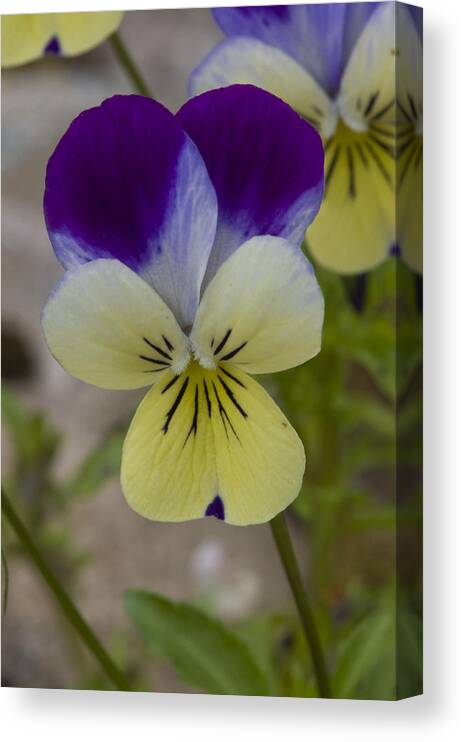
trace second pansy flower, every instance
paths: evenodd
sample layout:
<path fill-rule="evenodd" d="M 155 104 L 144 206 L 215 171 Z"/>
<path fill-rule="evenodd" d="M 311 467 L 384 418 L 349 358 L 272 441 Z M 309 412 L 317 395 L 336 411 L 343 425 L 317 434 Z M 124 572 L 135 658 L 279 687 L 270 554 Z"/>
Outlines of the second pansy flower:
<path fill-rule="evenodd" d="M 177 521 L 212 515 L 240 526 L 269 520 L 298 496 L 305 465 L 304 447 L 288 421 L 251 374 L 278 371 L 305 362 L 320 350 L 324 302 L 311 266 L 298 247 L 321 202 L 323 187 L 323 148 L 318 133 L 280 100 L 254 86 L 240 85 L 207 93 L 189 101 L 175 117 L 154 100 L 134 96 L 116 97 L 80 115 L 69 128 L 48 162 L 44 207 L 51 242 L 67 272 L 44 308 L 43 325 L 49 348 L 65 369 L 80 379 L 104 388 L 127 389 L 154 385 L 138 408 L 124 444 L 121 485 L 131 507 L 151 519 Z"/>

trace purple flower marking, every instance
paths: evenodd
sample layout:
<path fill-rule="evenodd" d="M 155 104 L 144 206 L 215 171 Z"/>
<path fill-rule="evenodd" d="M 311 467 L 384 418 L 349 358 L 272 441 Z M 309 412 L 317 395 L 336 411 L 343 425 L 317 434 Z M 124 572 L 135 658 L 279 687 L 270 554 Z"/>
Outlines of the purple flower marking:
<path fill-rule="evenodd" d="M 56 35 L 53 35 L 44 48 L 44 54 L 55 55 L 61 55 L 61 47 L 59 39 Z"/>
<path fill-rule="evenodd" d="M 220 520 L 224 520 L 225 516 L 224 504 L 220 496 L 218 494 L 208 506 L 205 512 L 205 516 L 211 516 L 216 518 Z"/>

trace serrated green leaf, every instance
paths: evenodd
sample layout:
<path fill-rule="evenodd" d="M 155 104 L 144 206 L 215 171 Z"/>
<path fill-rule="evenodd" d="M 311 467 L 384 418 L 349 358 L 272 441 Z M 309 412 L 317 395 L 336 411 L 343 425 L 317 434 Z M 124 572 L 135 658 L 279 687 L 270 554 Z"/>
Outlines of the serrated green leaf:
<path fill-rule="evenodd" d="M 214 694 L 260 695 L 269 695 L 268 683 L 245 644 L 230 630 L 224 624 L 186 603 L 176 603 L 154 593 L 136 590 L 127 592 L 125 598 L 126 609 L 149 650 L 169 661 L 173 664 L 181 678 L 189 685 Z"/>

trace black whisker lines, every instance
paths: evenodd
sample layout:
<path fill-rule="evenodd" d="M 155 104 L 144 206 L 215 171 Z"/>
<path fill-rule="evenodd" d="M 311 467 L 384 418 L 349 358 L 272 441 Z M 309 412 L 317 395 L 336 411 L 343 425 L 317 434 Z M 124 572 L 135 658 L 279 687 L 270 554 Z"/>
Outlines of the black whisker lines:
<path fill-rule="evenodd" d="M 244 341 L 243 343 L 225 355 L 220 358 L 220 361 L 225 361 L 229 360 L 235 356 L 247 345 L 247 341 Z"/>
<path fill-rule="evenodd" d="M 231 422 L 226 409 L 224 407 L 221 401 L 216 387 L 212 380 L 212 385 L 218 406 L 219 411 L 221 419 L 227 437 L 228 439 L 228 431 L 227 427 L 226 422 L 228 423 L 237 440 L 240 440 Z"/>
<path fill-rule="evenodd" d="M 390 173 L 386 169 L 379 156 L 373 147 L 371 143 L 367 142 L 366 141 L 365 146 L 372 159 L 377 166 L 382 175 L 389 185 L 392 185 L 392 179 Z"/>
<path fill-rule="evenodd" d="M 163 361 L 150 357 L 143 355 L 139 355 L 140 359 L 154 364 L 166 367 L 169 367 L 170 365 L 167 361 Z"/>
<path fill-rule="evenodd" d="M 394 147 L 390 144 L 384 142 L 380 139 L 374 133 L 368 132 L 368 136 L 372 143 L 378 146 L 392 158 L 394 158 Z"/>
<path fill-rule="evenodd" d="M 415 142 L 410 146 L 410 150 L 407 155 L 403 164 L 398 180 L 398 188 L 400 188 L 404 181 L 409 168 L 413 162 L 415 156 L 416 158 L 419 151 L 422 156 L 422 150 L 421 145 Z"/>
<path fill-rule="evenodd" d="M 366 106 L 364 110 L 364 116 L 367 118 L 372 111 L 379 96 L 380 91 L 377 91 L 372 94 L 371 94 L 369 98 Z"/>
<path fill-rule="evenodd" d="M 160 355 L 164 358 L 170 361 L 172 361 L 173 360 L 171 356 L 166 352 L 158 346 L 153 343 L 148 339 L 145 336 L 143 339 L 146 344 L 148 345 Z"/>
<path fill-rule="evenodd" d="M 168 382 L 168 383 L 161 391 L 162 395 L 163 394 L 171 388 L 177 381 L 180 377 L 179 376 L 175 376 L 172 380 Z"/>
<path fill-rule="evenodd" d="M 209 396 L 208 387 L 206 381 L 207 380 L 203 380 L 203 384 L 206 402 L 207 405 L 208 417 L 211 418 L 211 410 L 212 410 L 210 397 Z"/>
<path fill-rule="evenodd" d="M 247 418 L 249 416 L 239 403 L 231 389 L 221 377 L 218 377 L 220 382 L 226 393 L 228 397 L 242 416 L 243 418 Z"/>
<path fill-rule="evenodd" d="M 368 169 L 369 165 L 369 163 L 363 148 L 360 142 L 356 141 L 355 144 L 355 148 L 358 153 L 363 164 L 366 169 Z"/>
<path fill-rule="evenodd" d="M 162 338 L 166 346 L 170 352 L 174 351 L 175 348 L 174 347 L 168 339 L 163 335 L 162 334 Z"/>
<path fill-rule="evenodd" d="M 349 146 L 346 151 L 347 153 L 348 170 L 349 176 L 349 182 L 348 186 L 349 194 L 351 198 L 355 198 L 356 194 L 355 185 L 355 174 L 353 154 L 351 147 Z"/>
<path fill-rule="evenodd" d="M 179 406 L 186 391 L 189 381 L 188 376 L 184 381 L 181 388 L 176 397 L 172 405 L 166 414 L 166 418 L 165 423 L 162 429 L 165 435 L 168 432 L 169 426 L 175 413 Z"/>
<path fill-rule="evenodd" d="M 185 446 L 192 432 L 195 437 L 197 430 L 198 419 L 199 401 L 199 393 L 198 384 L 196 384 L 195 391 L 194 406 L 194 410 L 193 419 L 189 430 L 186 438 L 184 442 L 184 446 Z"/>
<path fill-rule="evenodd" d="M 224 336 L 214 351 L 215 356 L 216 355 L 222 350 L 230 336 L 232 332 L 232 329 L 228 329 Z"/>
<path fill-rule="evenodd" d="M 331 180 L 333 176 L 340 154 L 341 145 L 337 145 L 336 149 L 328 166 L 325 181 L 325 192 L 327 193 L 328 188 Z"/>
<path fill-rule="evenodd" d="M 418 117 L 418 115 L 415 103 L 413 97 L 408 92 L 408 100 L 411 112 L 414 120 L 417 121 Z"/>
<path fill-rule="evenodd" d="M 219 366 L 219 370 L 232 380 L 234 381 L 240 386 L 245 389 L 247 387 L 240 380 L 231 373 L 224 368 Z"/>
<path fill-rule="evenodd" d="M 377 121 L 383 117 L 393 106 L 395 102 L 395 99 L 393 99 L 390 101 L 383 107 L 368 119 L 372 122 L 373 121 Z"/>

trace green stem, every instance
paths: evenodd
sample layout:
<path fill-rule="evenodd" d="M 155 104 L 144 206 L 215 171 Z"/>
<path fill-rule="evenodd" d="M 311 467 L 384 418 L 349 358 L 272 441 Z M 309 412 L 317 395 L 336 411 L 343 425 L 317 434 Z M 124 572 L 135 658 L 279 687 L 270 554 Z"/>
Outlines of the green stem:
<path fill-rule="evenodd" d="M 153 97 L 151 92 L 142 75 L 130 54 L 126 46 L 118 32 L 116 31 L 109 37 L 109 41 L 118 60 L 137 92 L 146 97 Z"/>
<path fill-rule="evenodd" d="M 41 574 L 53 594 L 66 617 L 89 650 L 98 661 L 102 669 L 118 690 L 130 691 L 131 687 L 121 671 L 114 663 L 88 624 L 81 615 L 69 596 L 50 569 L 32 540 L 25 526 L 16 512 L 8 497 L 2 489 L 2 510 L 17 537 Z"/>
<path fill-rule="evenodd" d="M 280 512 L 270 523 L 274 539 L 296 604 L 298 609 L 312 659 L 320 697 L 331 698 L 332 694 L 329 680 L 321 645 L 312 612 L 303 583 L 291 542 L 289 533 L 284 514 Z"/>

